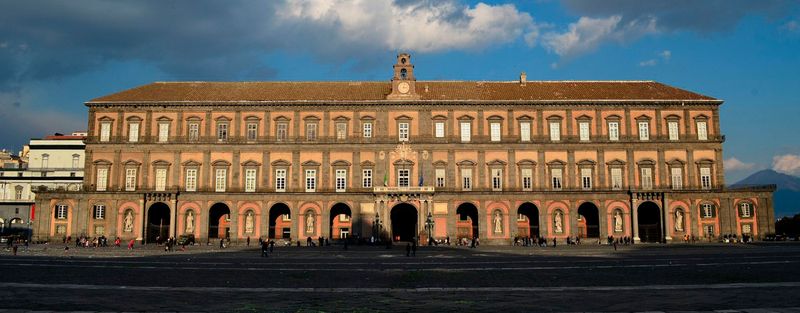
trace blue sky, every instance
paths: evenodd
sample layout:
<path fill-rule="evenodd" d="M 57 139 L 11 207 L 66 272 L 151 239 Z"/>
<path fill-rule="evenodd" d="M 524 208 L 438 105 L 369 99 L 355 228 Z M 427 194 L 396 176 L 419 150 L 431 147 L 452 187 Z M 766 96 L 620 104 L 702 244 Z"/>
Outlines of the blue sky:
<path fill-rule="evenodd" d="M 86 128 L 86 110 L 82 103 L 93 98 L 155 81 L 190 80 L 389 80 L 394 56 L 399 50 L 412 52 L 418 79 L 474 80 L 514 80 L 525 70 L 529 80 L 655 80 L 725 100 L 721 112 L 723 132 L 727 135 L 724 159 L 729 184 L 759 169 L 769 168 L 800 176 L 800 50 L 800 1 L 703 1 L 579 1 L 575 0 L 553 1 L 372 0 L 354 1 L 320 0 L 292 1 L 88 1 L 38 1 L 0 2 L 0 121 L 0 147 L 17 151 L 29 138 Z"/>

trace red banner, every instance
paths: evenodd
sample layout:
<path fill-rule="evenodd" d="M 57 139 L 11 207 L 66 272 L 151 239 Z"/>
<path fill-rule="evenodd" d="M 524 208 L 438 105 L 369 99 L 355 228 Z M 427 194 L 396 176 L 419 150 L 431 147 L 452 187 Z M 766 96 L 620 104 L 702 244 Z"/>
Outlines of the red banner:
<path fill-rule="evenodd" d="M 36 210 L 35 204 L 32 204 L 30 214 L 30 221 L 33 221 L 35 217 L 35 208 Z"/>

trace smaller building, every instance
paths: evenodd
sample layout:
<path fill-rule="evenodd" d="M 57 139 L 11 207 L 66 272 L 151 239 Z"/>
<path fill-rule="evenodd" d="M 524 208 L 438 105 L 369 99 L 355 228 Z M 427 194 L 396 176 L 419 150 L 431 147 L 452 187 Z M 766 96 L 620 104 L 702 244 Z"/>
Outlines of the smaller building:
<path fill-rule="evenodd" d="M 12 228 L 19 228 L 28 229 L 36 215 L 34 206 L 35 200 L 35 192 L 42 190 L 81 191 L 84 173 L 85 151 L 84 140 L 87 132 L 75 132 L 69 135 L 57 134 L 40 139 L 31 139 L 30 143 L 24 147 L 19 156 L 14 156 L 4 151 L 0 157 L 3 161 L 3 166 L 0 170 L 0 233 L 10 233 Z"/>

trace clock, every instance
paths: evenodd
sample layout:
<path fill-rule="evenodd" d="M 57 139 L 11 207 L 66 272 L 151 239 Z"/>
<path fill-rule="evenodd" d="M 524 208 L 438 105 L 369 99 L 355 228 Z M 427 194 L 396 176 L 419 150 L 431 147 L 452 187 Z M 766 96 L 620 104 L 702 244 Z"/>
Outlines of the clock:
<path fill-rule="evenodd" d="M 397 85 L 399 93 L 405 94 L 409 92 L 410 88 L 410 87 L 409 83 L 405 82 L 402 82 Z"/>

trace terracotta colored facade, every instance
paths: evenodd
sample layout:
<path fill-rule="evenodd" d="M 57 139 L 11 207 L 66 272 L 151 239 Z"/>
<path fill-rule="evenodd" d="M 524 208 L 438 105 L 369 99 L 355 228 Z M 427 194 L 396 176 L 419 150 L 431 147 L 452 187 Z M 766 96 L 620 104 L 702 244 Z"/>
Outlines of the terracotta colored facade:
<path fill-rule="evenodd" d="M 36 221 L 35 236 L 61 239 L 65 235 L 97 235 L 152 241 L 156 235 L 175 236 L 190 233 L 203 241 L 221 237 L 306 239 L 381 236 L 403 240 L 428 237 L 427 225 L 433 222 L 432 236 L 437 239 L 479 236 L 482 243 L 509 244 L 514 236 L 558 237 L 629 237 L 644 241 L 675 241 L 691 236 L 715 238 L 724 234 L 762 236 L 773 232 L 772 186 L 732 189 L 725 187 L 719 115 L 720 100 L 653 82 L 527 82 L 523 73 L 518 82 L 458 82 L 416 81 L 409 54 L 398 55 L 391 82 L 208 83 L 154 83 L 89 101 L 89 136 L 87 140 L 84 192 L 47 192 L 36 197 L 39 207 L 53 211 L 57 205 L 67 205 L 70 211 L 63 220 L 50 213 Z M 102 217 L 94 213 L 97 204 L 109 209 Z M 56 225 L 67 225 L 66 233 L 56 233 Z"/>

